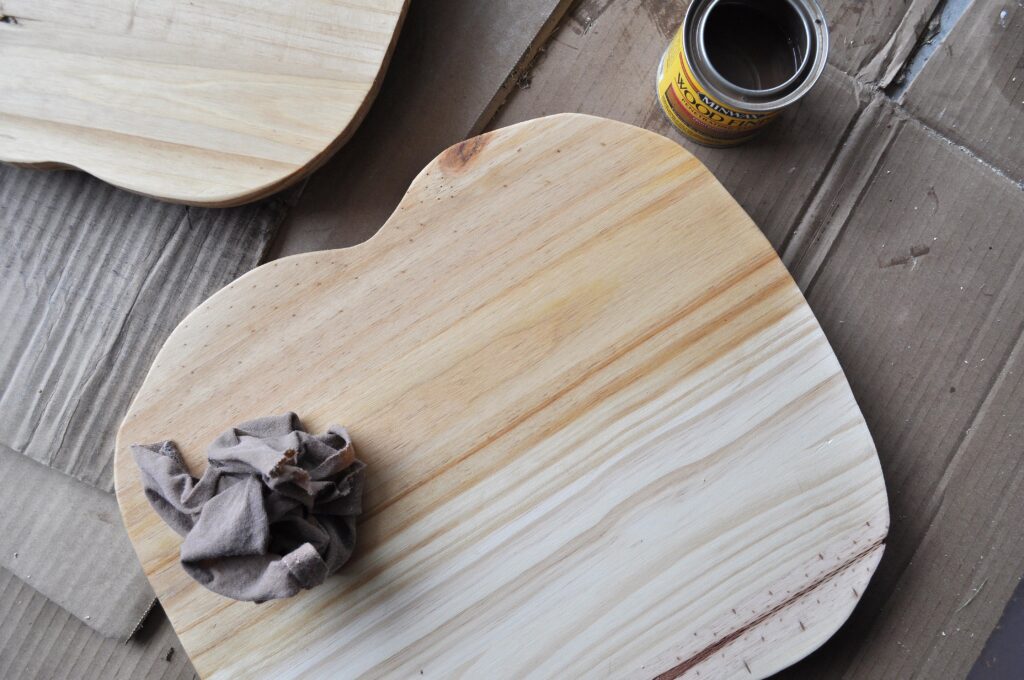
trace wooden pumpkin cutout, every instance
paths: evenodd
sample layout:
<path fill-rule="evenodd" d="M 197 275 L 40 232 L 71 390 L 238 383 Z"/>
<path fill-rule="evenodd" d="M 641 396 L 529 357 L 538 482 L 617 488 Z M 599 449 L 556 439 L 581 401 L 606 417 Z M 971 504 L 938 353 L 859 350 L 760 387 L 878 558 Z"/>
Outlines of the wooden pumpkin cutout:
<path fill-rule="evenodd" d="M 828 638 L 850 614 L 880 559 L 888 526 L 887 496 L 872 440 L 835 355 L 796 285 L 757 227 L 701 163 L 667 138 L 631 126 L 582 115 L 557 115 L 494 131 L 449 148 L 422 171 L 378 235 L 356 247 L 289 257 L 261 266 L 214 295 L 176 328 L 159 355 L 119 432 L 115 486 L 128 533 L 168 616 L 199 673 L 206 678 L 271 677 L 764 677 L 804 657 Z M 347 426 L 368 469 L 364 514 L 354 560 L 324 584 L 288 600 L 257 605 L 227 600 L 190 581 L 178 564 L 179 539 L 146 504 L 128 447 L 131 443 L 175 439 L 195 473 L 202 472 L 206 444 L 237 421 L 294 409 L 313 432 L 336 422 Z"/>

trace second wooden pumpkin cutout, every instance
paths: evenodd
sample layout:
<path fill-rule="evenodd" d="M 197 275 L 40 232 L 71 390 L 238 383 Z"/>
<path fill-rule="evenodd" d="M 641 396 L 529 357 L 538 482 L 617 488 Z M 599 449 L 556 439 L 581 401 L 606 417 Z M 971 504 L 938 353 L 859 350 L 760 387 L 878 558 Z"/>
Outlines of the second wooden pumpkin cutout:
<path fill-rule="evenodd" d="M 350 136 L 372 102 L 400 27 L 408 0 L 254 2 L 246 0 L 123 0 L 102 6 L 61 0 L 5 0 L 0 33 L 0 160 L 39 167 L 76 167 L 127 190 L 167 200 L 198 205 L 227 206 L 254 200 L 290 184 L 322 163 Z"/>

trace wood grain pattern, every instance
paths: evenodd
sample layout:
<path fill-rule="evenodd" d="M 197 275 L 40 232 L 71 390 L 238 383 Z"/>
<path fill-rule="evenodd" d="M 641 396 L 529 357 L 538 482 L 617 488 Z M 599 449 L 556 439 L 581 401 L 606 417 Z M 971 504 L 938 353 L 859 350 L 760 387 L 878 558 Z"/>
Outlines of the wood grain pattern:
<path fill-rule="evenodd" d="M 29 165 L 76 167 L 123 188 L 172 201 L 211 206 L 235 205 L 272 193 L 317 167 L 350 136 L 373 98 L 403 17 L 408 0 L 293 0 L 283 4 L 259 0 L 127 0 L 85 4 L 63 0 L 5 0 L 0 29 L 0 160 Z"/>
<path fill-rule="evenodd" d="M 757 228 L 702 165 L 674 142 L 631 126 L 579 115 L 561 115 L 491 132 L 451 148 L 426 167 L 379 235 L 357 247 L 285 258 L 259 268 L 218 292 L 180 325 L 163 348 L 120 431 L 114 481 L 129 536 L 184 646 L 203 677 L 464 676 L 764 677 L 802 657 L 829 637 L 853 609 L 881 554 L 889 520 L 885 490 L 871 438 L 828 343 L 791 278 Z M 173 438 L 199 473 L 206 443 L 237 420 L 291 408 L 315 431 L 334 421 L 348 425 L 370 472 L 357 558 L 327 584 L 286 601 L 256 605 L 225 600 L 190 581 L 177 562 L 178 537 L 152 512 L 142 494 L 128 444 Z"/>

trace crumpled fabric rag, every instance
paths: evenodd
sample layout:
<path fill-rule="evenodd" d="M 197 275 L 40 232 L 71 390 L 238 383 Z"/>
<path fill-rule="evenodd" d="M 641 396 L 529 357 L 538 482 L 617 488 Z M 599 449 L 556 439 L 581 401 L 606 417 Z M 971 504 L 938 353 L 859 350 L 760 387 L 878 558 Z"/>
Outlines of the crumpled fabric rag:
<path fill-rule="evenodd" d="M 189 575 L 208 589 L 233 599 L 259 602 L 288 597 L 319 584 L 341 567 L 351 556 L 356 539 L 356 518 L 360 513 L 365 464 L 356 459 L 352 441 L 344 427 L 332 426 L 322 436 L 306 433 L 296 413 L 289 413 L 247 421 L 221 434 L 208 448 L 208 468 L 198 480 L 189 473 L 178 447 L 171 441 L 130 447 L 140 470 L 146 498 L 164 521 L 185 538 L 180 549 L 181 564 Z"/>

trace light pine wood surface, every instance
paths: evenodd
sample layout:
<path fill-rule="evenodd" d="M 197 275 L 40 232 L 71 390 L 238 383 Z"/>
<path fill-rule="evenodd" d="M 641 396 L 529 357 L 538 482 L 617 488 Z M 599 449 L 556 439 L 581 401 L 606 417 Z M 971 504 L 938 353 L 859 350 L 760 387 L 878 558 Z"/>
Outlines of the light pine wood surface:
<path fill-rule="evenodd" d="M 213 296 L 178 326 L 157 358 L 118 436 L 115 483 L 124 521 L 148 576 L 195 667 L 203 677 L 764 677 L 810 653 L 849 616 L 881 556 L 888 525 L 886 494 L 874 446 L 838 363 L 798 288 L 755 225 L 699 161 L 669 139 L 623 124 L 580 115 L 559 115 L 498 130 L 452 147 L 427 166 L 377 236 L 353 248 L 288 257 L 257 268 Z M 197 475 L 204 467 L 206 443 L 239 420 L 294 409 L 315 432 L 335 422 L 349 427 L 369 474 L 357 556 L 340 574 L 292 599 L 259 605 L 229 601 L 192 582 L 178 565 L 179 538 L 148 508 L 128 445 L 175 439 Z"/>
<path fill-rule="evenodd" d="M 407 0 L 293 0 L 283 3 L 264 0 L 124 0 L 80 3 L 64 0 L 4 0 L 0 14 L 0 150 L 0 160 L 43 167 L 66 166 L 79 168 L 125 189 L 172 201 L 220 207 L 251 201 L 279 189 L 317 167 L 351 135 L 373 98 L 403 19 Z"/>

